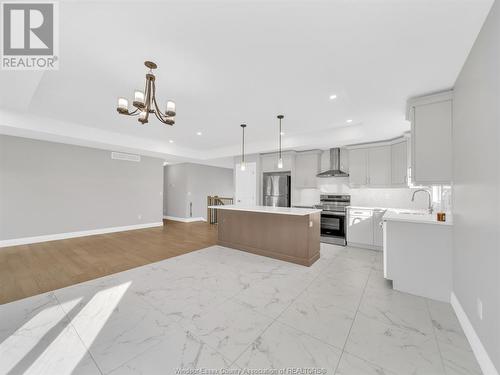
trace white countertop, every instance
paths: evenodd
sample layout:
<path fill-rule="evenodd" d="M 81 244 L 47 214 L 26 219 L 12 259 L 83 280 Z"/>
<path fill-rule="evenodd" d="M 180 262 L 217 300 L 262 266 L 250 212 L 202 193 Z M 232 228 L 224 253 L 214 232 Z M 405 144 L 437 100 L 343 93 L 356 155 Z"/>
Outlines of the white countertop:
<path fill-rule="evenodd" d="M 248 212 L 269 213 L 276 214 L 297 215 L 302 216 L 321 212 L 321 209 L 300 208 L 288 207 L 281 207 L 259 206 L 253 206 L 231 205 L 220 205 L 216 206 L 209 206 L 208 208 L 227 210 L 244 211 Z"/>
<path fill-rule="evenodd" d="M 395 221 L 415 223 L 422 224 L 433 224 L 438 225 L 453 226 L 453 219 L 451 214 L 449 213 L 446 214 L 446 221 L 444 222 L 437 221 L 437 217 L 436 213 L 430 214 L 424 211 L 406 210 L 388 209 L 381 220 L 388 221 Z"/>

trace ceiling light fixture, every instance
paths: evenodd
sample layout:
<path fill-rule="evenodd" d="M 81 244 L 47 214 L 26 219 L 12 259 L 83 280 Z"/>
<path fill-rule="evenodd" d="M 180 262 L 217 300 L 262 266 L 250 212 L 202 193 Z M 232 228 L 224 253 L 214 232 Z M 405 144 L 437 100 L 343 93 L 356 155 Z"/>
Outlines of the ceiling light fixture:
<path fill-rule="evenodd" d="M 346 120 L 347 123 L 351 123 L 354 121 L 351 119 Z"/>
<path fill-rule="evenodd" d="M 199 136 L 201 136 L 203 133 L 199 131 L 200 132 L 195 133 Z"/>
<path fill-rule="evenodd" d="M 335 94 L 331 94 L 333 95 L 330 95 L 329 99 L 331 100 L 335 100 L 337 97 L 337 95 Z"/>
<path fill-rule="evenodd" d="M 277 165 L 278 169 L 282 169 L 283 168 L 282 151 L 282 134 L 283 136 L 282 127 L 282 120 L 284 117 L 285 116 L 281 114 L 276 117 L 279 119 L 279 154 L 278 163 Z"/>
<path fill-rule="evenodd" d="M 245 124 L 241 124 L 242 132 L 242 151 L 241 162 L 240 167 L 241 171 L 245 171 L 246 167 L 245 162 L 245 129 L 247 125 Z"/>
<path fill-rule="evenodd" d="M 118 103 L 117 110 L 120 114 L 132 116 L 139 116 L 138 121 L 144 124 L 148 123 L 149 115 L 154 114 L 158 120 L 167 125 L 175 125 L 176 107 L 174 101 L 167 101 L 165 113 L 161 112 L 156 101 L 156 94 L 155 77 L 152 71 L 158 67 L 154 62 L 149 61 L 145 61 L 144 64 L 150 70 L 146 75 L 145 91 L 137 90 L 134 93 L 134 99 L 133 104 L 134 110 L 130 113 L 128 106 L 128 100 L 122 97 L 118 98 Z"/>
<path fill-rule="evenodd" d="M 170 143 L 174 143 L 174 140 L 170 139 L 169 142 Z"/>

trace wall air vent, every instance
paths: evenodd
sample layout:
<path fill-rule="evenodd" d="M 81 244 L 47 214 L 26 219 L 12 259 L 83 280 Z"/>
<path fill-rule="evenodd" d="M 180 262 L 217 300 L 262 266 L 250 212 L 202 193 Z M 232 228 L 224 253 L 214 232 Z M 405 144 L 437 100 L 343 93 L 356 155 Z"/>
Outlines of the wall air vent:
<path fill-rule="evenodd" d="M 123 160 L 127 161 L 140 162 L 141 158 L 140 155 L 131 154 L 116 152 L 112 152 L 111 154 L 111 158 L 117 160 Z"/>

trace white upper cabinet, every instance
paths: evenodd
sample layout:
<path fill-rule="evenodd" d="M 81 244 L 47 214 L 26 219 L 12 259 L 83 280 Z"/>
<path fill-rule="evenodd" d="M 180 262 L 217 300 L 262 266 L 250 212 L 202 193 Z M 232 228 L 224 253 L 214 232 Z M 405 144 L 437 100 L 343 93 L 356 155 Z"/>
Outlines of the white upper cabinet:
<path fill-rule="evenodd" d="M 340 151 L 340 170 L 344 172 L 349 173 L 349 153 L 347 149 L 343 148 L 341 148 Z"/>
<path fill-rule="evenodd" d="M 295 156 L 288 152 L 286 153 L 282 153 L 283 164 L 283 168 L 281 169 L 278 168 L 278 160 L 279 158 L 278 153 L 266 154 L 261 154 L 261 167 L 262 173 L 268 172 L 291 171 L 293 167 L 293 161 Z"/>
<path fill-rule="evenodd" d="M 394 186 L 407 186 L 407 172 L 408 166 L 407 153 L 407 140 L 402 141 L 391 145 L 391 184 Z"/>
<path fill-rule="evenodd" d="M 317 179 L 316 175 L 320 172 L 321 158 L 321 150 L 311 150 L 313 151 L 299 152 L 296 154 L 295 163 L 295 179 L 294 186 L 297 188 L 317 188 Z"/>
<path fill-rule="evenodd" d="M 364 148 L 358 148 L 349 150 L 349 184 L 353 187 L 357 187 L 364 186 L 368 184 L 368 173 L 367 164 L 368 150 Z"/>
<path fill-rule="evenodd" d="M 408 166 L 407 147 L 407 140 L 403 137 L 398 138 L 386 141 L 349 147 L 349 183 L 351 187 L 371 187 L 375 188 L 394 187 L 402 187 L 407 186 L 407 170 Z"/>
<path fill-rule="evenodd" d="M 416 184 L 426 185 L 439 184 L 450 184 L 452 179 L 452 92 L 447 92 L 409 100 L 408 105 L 407 117 L 411 122 L 411 144 L 412 156 L 411 160 L 412 170 L 412 181 Z"/>
<path fill-rule="evenodd" d="M 391 150 L 390 146 L 381 146 L 377 147 L 372 147 L 368 149 L 368 185 L 372 187 L 385 187 L 390 186 L 391 182 Z"/>

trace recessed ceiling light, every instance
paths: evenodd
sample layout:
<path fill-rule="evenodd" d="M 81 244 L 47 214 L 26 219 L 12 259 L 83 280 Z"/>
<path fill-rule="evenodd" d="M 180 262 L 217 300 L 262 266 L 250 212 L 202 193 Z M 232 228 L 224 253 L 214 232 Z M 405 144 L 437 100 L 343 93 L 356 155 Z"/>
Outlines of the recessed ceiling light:
<path fill-rule="evenodd" d="M 347 123 L 351 123 L 354 121 L 351 119 L 346 120 Z"/>
<path fill-rule="evenodd" d="M 203 133 L 200 131 L 199 130 L 196 134 L 199 136 L 201 136 Z"/>
<path fill-rule="evenodd" d="M 169 142 L 170 143 L 174 143 L 174 140 L 170 139 Z"/>
<path fill-rule="evenodd" d="M 337 98 L 337 95 L 335 94 L 333 94 L 328 97 L 330 98 L 328 99 L 333 100 Z"/>

